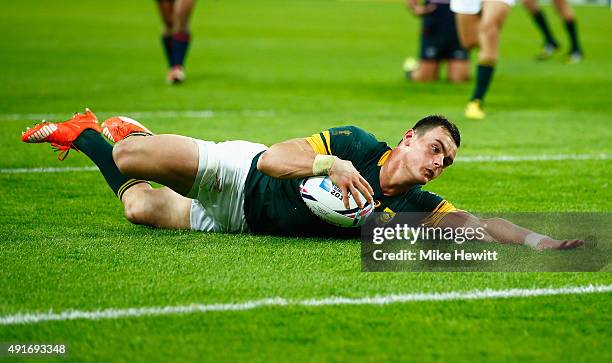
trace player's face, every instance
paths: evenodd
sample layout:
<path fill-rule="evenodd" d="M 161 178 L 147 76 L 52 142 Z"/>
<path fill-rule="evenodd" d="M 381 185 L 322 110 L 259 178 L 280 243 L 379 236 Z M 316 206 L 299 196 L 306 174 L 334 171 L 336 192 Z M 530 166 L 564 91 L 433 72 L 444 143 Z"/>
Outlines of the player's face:
<path fill-rule="evenodd" d="M 439 176 L 448 167 L 452 164 L 457 152 L 457 148 L 452 138 L 446 129 L 438 127 L 430 130 L 422 134 L 416 133 L 411 129 L 406 132 L 402 141 L 398 147 L 400 168 L 406 172 L 406 177 L 410 182 L 420 184 L 425 184 Z"/>

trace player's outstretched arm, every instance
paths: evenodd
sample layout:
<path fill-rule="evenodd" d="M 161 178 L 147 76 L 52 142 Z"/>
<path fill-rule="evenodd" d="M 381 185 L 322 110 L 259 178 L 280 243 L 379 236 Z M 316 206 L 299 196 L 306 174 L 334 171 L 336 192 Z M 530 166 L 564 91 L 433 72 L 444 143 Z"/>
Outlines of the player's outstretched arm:
<path fill-rule="evenodd" d="M 447 214 L 439 225 L 442 227 L 463 227 L 482 228 L 486 233 L 485 237 L 481 240 L 490 242 L 493 241 L 501 243 L 511 243 L 527 245 L 537 250 L 552 249 L 571 249 L 576 248 L 584 244 L 583 240 L 576 239 L 570 240 L 557 240 L 548 236 L 540 234 L 514 224 L 507 220 L 500 218 L 493 218 L 485 219 L 479 218 L 465 211 L 458 211 Z"/>
<path fill-rule="evenodd" d="M 341 159 L 332 155 L 320 155 L 316 154 L 306 139 L 292 139 L 272 146 L 260 156 L 257 165 L 257 169 L 264 174 L 281 179 L 292 179 L 318 175 L 329 175 L 333 183 L 337 185 L 343 192 L 343 200 L 345 207 L 349 209 L 348 191 L 352 194 L 359 207 L 363 209 L 363 203 L 355 192 L 358 190 L 363 195 L 372 203 L 373 190 L 367 181 L 363 178 L 350 161 Z"/>

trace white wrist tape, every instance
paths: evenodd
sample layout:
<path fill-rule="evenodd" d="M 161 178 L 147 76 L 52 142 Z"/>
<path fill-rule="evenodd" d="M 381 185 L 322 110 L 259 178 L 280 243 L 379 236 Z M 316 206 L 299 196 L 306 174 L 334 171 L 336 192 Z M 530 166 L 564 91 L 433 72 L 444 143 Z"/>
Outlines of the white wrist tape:
<path fill-rule="evenodd" d="M 525 237 L 524 244 L 531 247 L 535 249 L 539 243 L 542 239 L 547 238 L 547 236 L 536 233 L 530 233 Z"/>
<path fill-rule="evenodd" d="M 317 176 L 318 175 L 328 175 L 329 171 L 333 164 L 335 159 L 333 155 L 325 155 L 317 154 L 313 162 L 312 169 L 313 175 Z"/>

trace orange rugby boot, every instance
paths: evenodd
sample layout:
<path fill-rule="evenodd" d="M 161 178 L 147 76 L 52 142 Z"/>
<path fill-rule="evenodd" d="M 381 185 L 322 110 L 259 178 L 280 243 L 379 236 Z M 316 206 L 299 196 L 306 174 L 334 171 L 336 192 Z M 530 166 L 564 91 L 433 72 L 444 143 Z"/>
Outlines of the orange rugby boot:
<path fill-rule="evenodd" d="M 121 116 L 116 116 L 105 120 L 102 124 L 102 133 L 110 142 L 118 142 L 129 136 L 148 136 L 153 135 L 153 133 L 137 121 L 127 117 Z"/>
<path fill-rule="evenodd" d="M 75 113 L 71 119 L 64 122 L 50 122 L 44 121 L 31 128 L 27 128 L 22 134 L 22 141 L 28 143 L 39 143 L 48 142 L 59 152 L 58 159 L 62 161 L 66 158 L 70 149 L 79 150 L 75 147 L 74 142 L 82 132 L 87 129 L 91 129 L 99 133 L 101 132 L 96 116 L 87 107 L 84 113 Z"/>

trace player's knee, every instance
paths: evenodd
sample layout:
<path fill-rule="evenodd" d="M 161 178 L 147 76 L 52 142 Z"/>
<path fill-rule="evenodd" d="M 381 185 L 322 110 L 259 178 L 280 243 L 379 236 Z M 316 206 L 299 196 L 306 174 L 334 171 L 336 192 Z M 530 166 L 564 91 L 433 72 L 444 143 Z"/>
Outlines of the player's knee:
<path fill-rule="evenodd" d="M 119 170 L 124 174 L 130 176 L 135 166 L 137 166 L 139 157 L 142 153 L 142 147 L 139 142 L 138 138 L 128 138 L 115 144 L 112 153 L 113 159 Z"/>
<path fill-rule="evenodd" d="M 186 33 L 189 31 L 188 26 L 188 16 L 190 15 L 182 12 L 181 13 L 175 14 L 175 16 L 173 20 L 173 32 L 176 33 Z"/>

